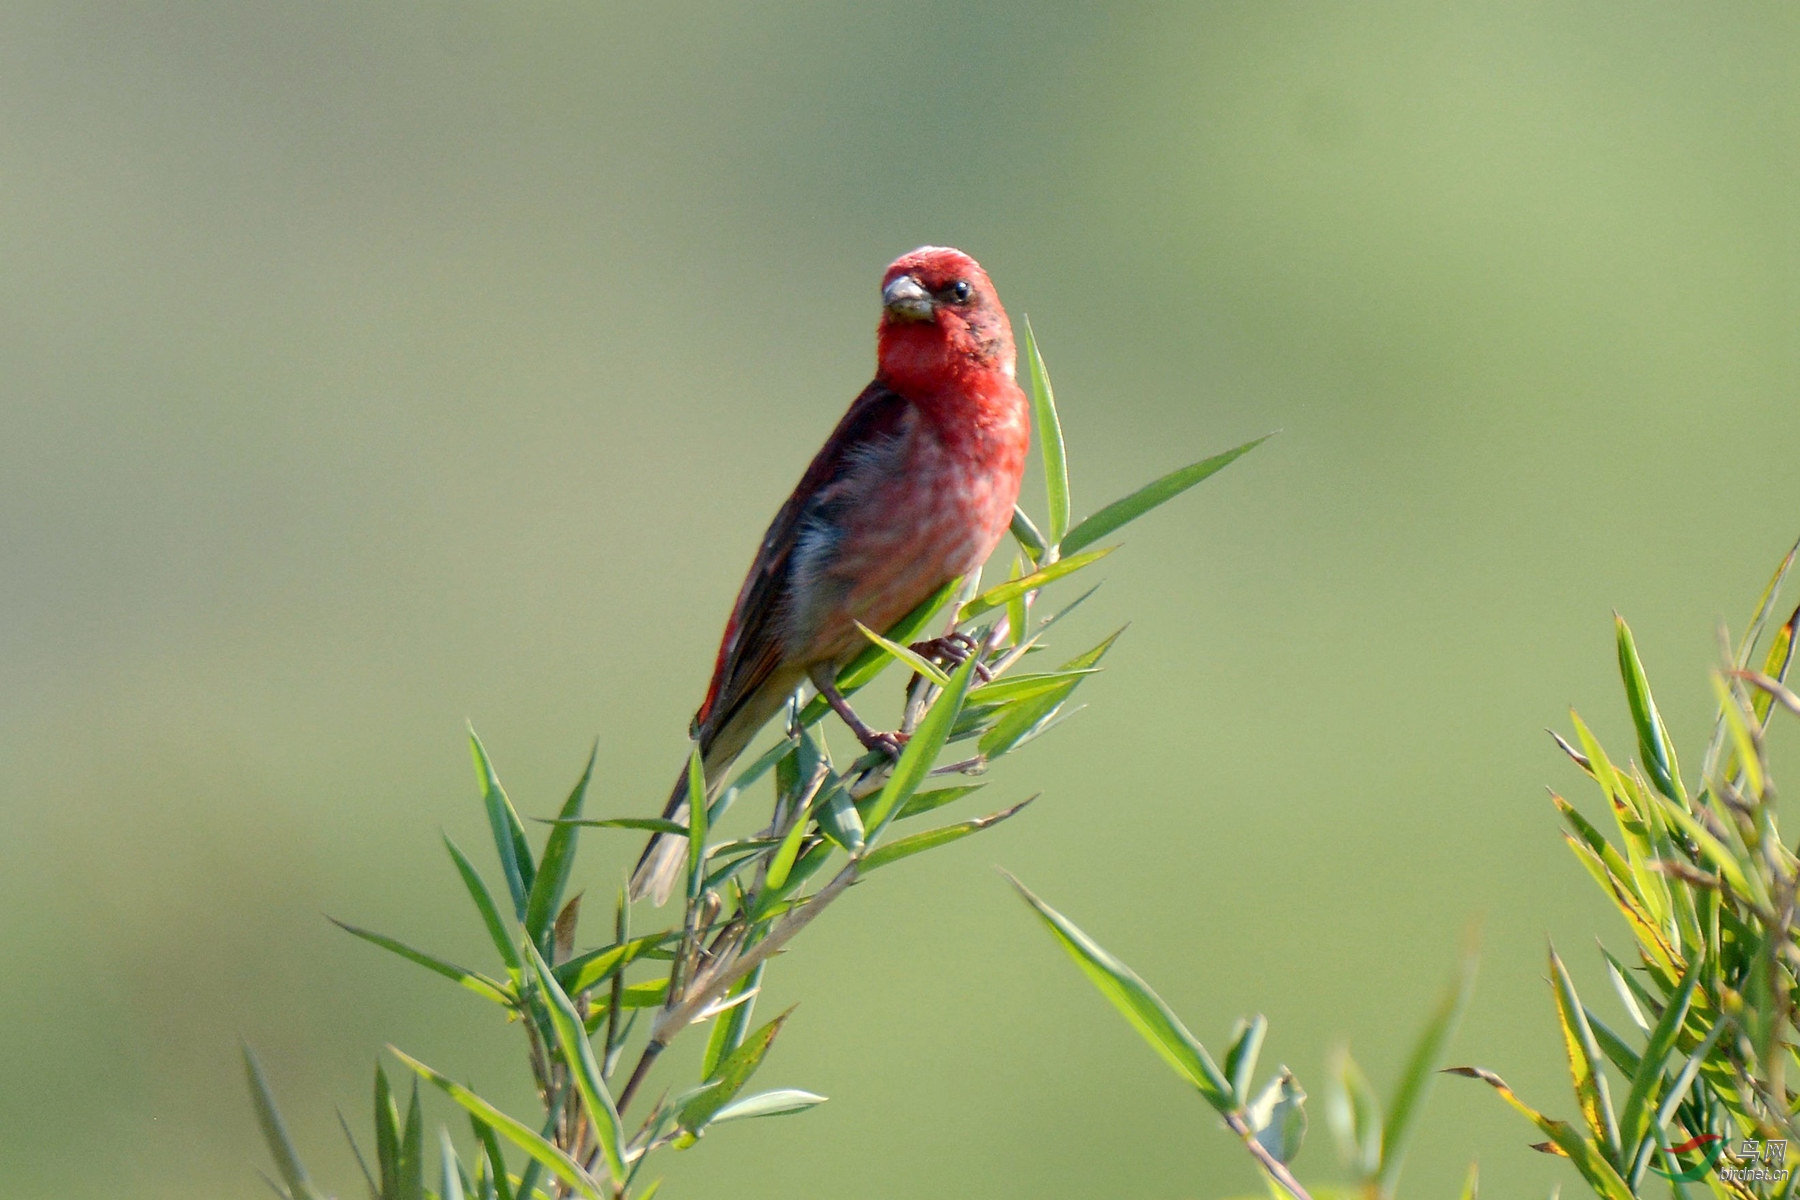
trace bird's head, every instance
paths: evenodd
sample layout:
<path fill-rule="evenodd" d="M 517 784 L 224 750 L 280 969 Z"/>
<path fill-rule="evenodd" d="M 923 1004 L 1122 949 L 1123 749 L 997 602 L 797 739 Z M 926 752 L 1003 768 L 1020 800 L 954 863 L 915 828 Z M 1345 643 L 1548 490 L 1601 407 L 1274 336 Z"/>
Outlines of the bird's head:
<path fill-rule="evenodd" d="M 882 284 L 883 311 L 878 332 L 878 376 L 904 394 L 919 390 L 933 390 L 973 372 L 998 372 L 1010 379 L 1015 374 L 1015 351 L 1010 323 L 990 279 L 975 260 L 957 249 L 925 246 L 899 257 L 886 269 Z"/>

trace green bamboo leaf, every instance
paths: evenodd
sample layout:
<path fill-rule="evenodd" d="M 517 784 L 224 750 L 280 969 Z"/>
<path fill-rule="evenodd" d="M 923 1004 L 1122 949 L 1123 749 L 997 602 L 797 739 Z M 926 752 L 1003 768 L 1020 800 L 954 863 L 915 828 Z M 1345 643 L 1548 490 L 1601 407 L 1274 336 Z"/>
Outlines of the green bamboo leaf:
<path fill-rule="evenodd" d="M 661 1007 L 667 999 L 668 980 L 664 978 L 625 986 L 619 989 L 619 1006 L 622 1011 Z M 586 1029 L 591 1034 L 597 1031 L 607 1017 L 612 1002 L 611 995 L 590 996 L 590 1012 L 586 1020 Z"/>
<path fill-rule="evenodd" d="M 1270 433 L 1224 452 L 1168 473 L 1133 493 L 1104 507 L 1086 518 L 1059 541 L 1063 553 L 1072 554 L 1106 536 L 1211 476 L 1274 435 Z"/>
<path fill-rule="evenodd" d="M 1653 783 L 1665 796 L 1685 801 L 1686 796 L 1679 779 L 1679 767 L 1663 721 L 1655 704 L 1630 628 L 1622 617 L 1615 613 L 1617 651 L 1621 675 L 1638 735 L 1641 760 Z"/>
<path fill-rule="evenodd" d="M 1721 673 L 1714 671 L 1711 677 L 1721 719 L 1725 727 L 1732 752 L 1728 760 L 1728 779 L 1735 779 L 1741 772 L 1745 789 L 1750 796 L 1761 796 L 1766 786 L 1761 757 L 1749 724 L 1754 717 L 1754 700 L 1747 700 L 1740 689 L 1729 683 Z M 1765 691 L 1758 694 L 1768 700 L 1771 694 Z"/>
<path fill-rule="evenodd" d="M 1307 1095 L 1287 1068 L 1283 1067 L 1258 1096 L 1246 1107 L 1245 1116 L 1256 1142 L 1277 1161 L 1284 1164 L 1290 1162 L 1299 1152 L 1307 1126 L 1304 1104 Z"/>
<path fill-rule="evenodd" d="M 668 833 L 686 837 L 689 827 L 683 823 L 661 818 L 621 817 L 604 819 L 584 818 L 565 820 L 558 819 L 547 823 L 561 826 L 612 828 Z"/>
<path fill-rule="evenodd" d="M 1605 1056 L 1628 1080 L 1637 1074 L 1641 1057 L 1589 1007 L 1584 1004 L 1584 1013 L 1598 1045 Z"/>
<path fill-rule="evenodd" d="M 1484 1069 L 1471 1067 L 1446 1068 L 1446 1073 L 1477 1079 L 1487 1083 L 1502 1095 L 1503 1099 L 1528 1119 L 1568 1158 L 1601 1200 L 1635 1200 L 1634 1194 L 1594 1141 L 1584 1138 L 1568 1123 L 1548 1117 L 1525 1104 L 1498 1075 Z"/>
<path fill-rule="evenodd" d="M 1025 640 L 1028 635 L 1029 612 L 1025 593 L 1008 600 L 1006 607 L 1006 616 L 1009 635 L 1008 643 L 1015 647 Z M 1009 576 L 1009 582 L 1018 580 L 1028 573 L 1023 556 L 1015 554 Z"/>
<path fill-rule="evenodd" d="M 1009 675 L 972 689 L 969 695 L 968 705 L 1000 705 L 1034 697 L 1056 690 L 1065 683 L 1078 682 L 1082 677 L 1099 673 L 1099 667 L 1074 670 Z"/>
<path fill-rule="evenodd" d="M 756 1071 L 780 1030 L 793 1011 L 792 1006 L 746 1038 L 742 1044 L 722 1061 L 704 1088 L 681 1105 L 679 1119 L 681 1127 L 693 1134 L 701 1132 L 724 1106 L 732 1100 Z"/>
<path fill-rule="evenodd" d="M 764 876 L 765 886 L 771 889 L 780 889 L 786 882 L 797 857 L 809 824 L 807 813 L 796 814 L 794 821 L 771 857 Z"/>
<path fill-rule="evenodd" d="M 1025 323 L 1025 352 L 1033 411 L 1044 468 L 1048 501 L 1049 544 L 1060 544 L 1069 526 L 1071 505 L 1068 470 L 1063 436 L 1049 377 L 1028 318 Z"/>
<path fill-rule="evenodd" d="M 1572 982 L 1560 957 L 1551 949 L 1549 959 L 1552 984 L 1574 1089 L 1586 1123 L 1596 1136 L 1609 1162 L 1619 1162 L 1620 1145 L 1618 1125 L 1601 1061 L 1601 1055 Z"/>
<path fill-rule="evenodd" d="M 717 1070 L 721 1062 L 741 1046 L 748 1031 L 755 1004 L 755 995 L 760 991 L 766 962 L 757 964 L 755 969 L 728 992 L 727 998 L 734 1000 L 745 995 L 750 997 L 735 1003 L 715 1020 L 702 1061 L 701 1078 L 711 1078 Z M 754 943 L 746 943 L 746 950 Z"/>
<path fill-rule="evenodd" d="M 401 1138 L 400 1120 L 389 1082 L 378 1062 L 376 1069 L 374 1089 L 374 1109 L 377 1161 L 380 1180 L 380 1200 L 391 1200 L 399 1194 L 399 1162 Z"/>
<path fill-rule="evenodd" d="M 691 748 L 688 769 L 688 784 L 690 832 L 687 839 L 688 851 L 688 896 L 696 900 L 702 892 L 705 878 L 705 853 L 708 828 L 709 808 L 704 799 L 706 792 L 705 771 L 698 744 Z"/>
<path fill-rule="evenodd" d="M 268 1085 L 255 1056 L 246 1043 L 240 1049 L 259 1127 L 275 1161 L 277 1171 L 286 1187 L 291 1200 L 325 1200 L 324 1195 L 314 1187 L 282 1120 L 272 1092 Z"/>
<path fill-rule="evenodd" d="M 1671 997 L 1647 1041 L 1638 1066 L 1631 1078 L 1631 1085 L 1620 1119 L 1621 1146 L 1630 1147 L 1623 1161 L 1634 1162 L 1643 1151 L 1642 1143 L 1651 1137 L 1654 1096 L 1663 1081 L 1664 1065 L 1674 1050 L 1676 1039 L 1686 1018 L 1706 960 L 1697 954 L 1685 974 L 1675 995 Z"/>
<path fill-rule="evenodd" d="M 812 810 L 818 829 L 840 847 L 852 854 L 860 853 L 866 842 L 866 830 L 856 805 L 840 783 L 834 780 L 823 787 Z"/>
<path fill-rule="evenodd" d="M 671 930 L 629 940 L 586 952 L 557 965 L 555 973 L 559 986 L 570 996 L 577 996 L 606 981 L 630 963 L 649 956 L 678 939 L 678 934 Z"/>
<path fill-rule="evenodd" d="M 1248 1104 L 1249 1091 L 1258 1057 L 1267 1032 L 1267 1020 L 1260 1013 L 1248 1020 L 1239 1020 L 1234 1027 L 1232 1038 L 1225 1057 L 1224 1070 L 1237 1104 Z"/>
<path fill-rule="evenodd" d="M 623 1183 L 628 1175 L 624 1152 L 626 1135 L 616 1107 L 606 1085 L 582 1020 L 570 999 L 557 982 L 553 970 L 533 945 L 527 942 L 526 949 L 545 1002 L 560 1056 L 583 1102 L 614 1183 Z M 694 804 L 692 808 L 697 814 L 704 805 Z"/>
<path fill-rule="evenodd" d="M 1091 982 L 1163 1060 L 1192 1085 L 1222 1115 L 1233 1113 L 1237 1107 L 1230 1084 L 1202 1045 L 1149 986 L 1127 966 L 1008 874 L 1007 878 Z"/>
<path fill-rule="evenodd" d="M 1460 1200 L 1477 1200 L 1479 1174 L 1477 1162 L 1471 1160 L 1460 1195 Z"/>
<path fill-rule="evenodd" d="M 1015 599 L 1093 564 L 1116 550 L 1116 545 L 1062 558 L 1023 577 L 998 585 L 964 604 L 957 615 L 959 623 L 968 621 L 994 609 L 1002 607 Z"/>
<path fill-rule="evenodd" d="M 440 1127 L 440 1163 L 441 1181 L 439 1193 L 440 1200 L 465 1200 L 461 1182 L 460 1166 L 447 1129 Z"/>
<path fill-rule="evenodd" d="M 981 817 L 907 836 L 881 846 L 866 856 L 862 863 L 862 871 L 866 873 L 904 858 L 959 840 L 997 824 L 1011 817 L 1038 797 L 1034 796 L 1005 810 Z"/>
<path fill-rule="evenodd" d="M 567 822 L 579 816 L 591 778 L 597 752 L 596 740 L 582 774 L 564 804 L 546 842 L 527 901 L 527 910 L 524 924 L 528 935 L 542 947 L 547 947 L 552 924 L 573 866 L 578 828 Z"/>
<path fill-rule="evenodd" d="M 940 687 L 947 686 L 949 675 L 934 663 L 905 646 L 884 637 L 858 621 L 854 624 L 864 637 L 895 659 L 910 667 L 915 672 Z"/>
<path fill-rule="evenodd" d="M 504 1006 L 513 1006 L 515 999 L 505 985 L 487 976 L 419 951 L 395 939 L 328 917 L 338 927 L 362 939 L 422 966 L 431 971 L 456 982 L 477 994 Z"/>
<path fill-rule="evenodd" d="M 370 1171 L 355 1137 L 341 1109 L 334 1106 L 334 1110 L 340 1129 L 344 1135 L 367 1187 L 371 1200 L 382 1200 L 380 1186 L 375 1177 Z"/>
<path fill-rule="evenodd" d="M 1123 632 L 1122 627 L 1095 647 L 1064 664 L 1059 672 L 1073 676 L 1057 688 L 1017 702 L 1007 707 L 998 721 L 981 738 L 978 744 L 984 757 L 995 759 L 1015 749 L 1034 736 L 1068 699 L 1082 680 L 1082 673 L 1094 668 Z"/>
<path fill-rule="evenodd" d="M 453 1100 L 521 1149 L 559 1179 L 576 1189 L 584 1200 L 608 1200 L 601 1184 L 585 1171 L 578 1162 L 536 1131 L 506 1114 L 470 1090 L 390 1045 L 388 1051 L 420 1076 L 440 1088 Z M 526 1191 L 521 1187 L 519 1195 L 524 1196 Z"/>
<path fill-rule="evenodd" d="M 982 789 L 986 784 L 970 784 L 953 786 L 916 792 L 901 808 L 895 820 L 903 820 L 935 810 Z"/>
<path fill-rule="evenodd" d="M 926 630 L 962 588 L 964 582 L 959 579 L 946 583 L 893 626 L 884 631 L 884 636 L 897 643 L 907 644 L 920 639 Z M 883 649 L 869 645 L 838 674 L 836 684 L 839 693 L 847 698 L 876 678 L 892 659 Z M 828 703 L 820 696 L 815 695 L 803 708 L 799 718 L 801 727 L 809 727 L 824 717 L 830 710 Z"/>
<path fill-rule="evenodd" d="M 516 1200 L 506 1168 L 504 1156 L 493 1128 L 476 1114 L 470 1111 L 469 1118 L 474 1135 L 484 1151 L 496 1200 Z"/>
<path fill-rule="evenodd" d="M 1034 564 L 1042 560 L 1046 547 L 1043 536 L 1023 510 L 1015 505 L 1010 525 L 1010 530 L 1015 540 Z"/>
<path fill-rule="evenodd" d="M 520 971 L 522 963 L 496 903 L 480 874 L 455 843 L 445 834 L 443 838 L 445 845 L 493 943 L 507 967 L 515 974 Z"/>
<path fill-rule="evenodd" d="M 527 902 L 534 882 L 532 860 L 521 820 L 500 783 L 480 739 L 471 727 L 469 732 L 471 751 L 480 784 L 495 846 L 515 909 L 515 917 L 521 922 L 525 921 Z"/>
<path fill-rule="evenodd" d="M 1342 1158 L 1360 1181 L 1372 1181 L 1381 1167 L 1383 1155 L 1383 1118 L 1381 1102 L 1367 1078 L 1350 1055 L 1346 1047 L 1334 1053 L 1327 1096 L 1326 1117 Z"/>
<path fill-rule="evenodd" d="M 754 1094 L 734 1101 L 720 1108 L 713 1116 L 708 1124 L 713 1125 L 733 1120 L 791 1114 L 805 1111 L 825 1102 L 827 1097 L 797 1089 L 778 1089 Z"/>
<path fill-rule="evenodd" d="M 399 1185 L 397 1195 L 400 1200 L 425 1200 L 424 1177 L 424 1124 L 416 1079 L 412 1088 L 405 1125 L 402 1132 L 398 1168 Z"/>
<path fill-rule="evenodd" d="M 1473 990 L 1476 971 L 1476 957 L 1472 951 L 1463 954 L 1456 975 L 1431 1013 L 1407 1061 L 1394 1094 L 1381 1135 L 1382 1155 L 1375 1183 L 1383 1196 L 1393 1196 L 1404 1159 L 1444 1050 L 1458 1026 Z"/>
<path fill-rule="evenodd" d="M 971 654 L 957 669 L 906 745 L 888 780 L 869 811 L 867 845 L 873 845 L 879 838 L 891 818 L 923 783 L 945 743 L 966 695 L 977 664 L 977 657 Z"/>

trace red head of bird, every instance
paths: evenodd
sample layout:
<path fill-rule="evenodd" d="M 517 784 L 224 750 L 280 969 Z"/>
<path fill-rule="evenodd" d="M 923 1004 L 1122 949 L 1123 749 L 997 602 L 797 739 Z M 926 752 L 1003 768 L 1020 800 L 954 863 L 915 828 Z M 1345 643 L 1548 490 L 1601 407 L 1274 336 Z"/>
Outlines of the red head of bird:
<path fill-rule="evenodd" d="M 882 281 L 883 312 L 878 329 L 878 381 L 917 403 L 927 404 L 945 392 L 986 392 L 998 376 L 1010 383 L 1015 373 L 1015 352 L 1011 326 L 991 281 L 975 259 L 953 248 L 924 246 L 905 254 L 888 266 Z"/>

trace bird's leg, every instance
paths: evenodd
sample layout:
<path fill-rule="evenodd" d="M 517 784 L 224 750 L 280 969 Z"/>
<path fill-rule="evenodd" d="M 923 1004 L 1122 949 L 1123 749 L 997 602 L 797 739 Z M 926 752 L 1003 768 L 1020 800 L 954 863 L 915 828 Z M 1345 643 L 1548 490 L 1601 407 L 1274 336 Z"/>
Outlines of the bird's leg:
<path fill-rule="evenodd" d="M 814 669 L 811 674 L 812 680 L 820 694 L 867 750 L 881 752 L 892 758 L 898 758 L 905 741 L 904 735 L 875 732 L 858 715 L 838 690 L 828 667 Z"/>
<path fill-rule="evenodd" d="M 952 669 L 960 667 L 971 654 L 979 654 L 983 647 L 970 633 L 956 631 L 943 636 L 911 644 L 909 649 L 928 659 L 948 663 Z M 991 682 L 992 676 L 985 665 L 978 662 L 974 674 L 981 683 Z"/>

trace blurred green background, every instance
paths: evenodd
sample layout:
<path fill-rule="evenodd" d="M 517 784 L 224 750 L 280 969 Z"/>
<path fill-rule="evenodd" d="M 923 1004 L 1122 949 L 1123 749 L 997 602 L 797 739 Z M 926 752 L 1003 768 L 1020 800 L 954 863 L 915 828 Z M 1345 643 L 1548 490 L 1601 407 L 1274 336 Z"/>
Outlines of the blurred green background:
<path fill-rule="evenodd" d="M 599 737 L 598 810 L 646 814 L 667 793 L 723 618 L 763 525 L 870 368 L 880 268 L 919 242 L 959 244 L 986 264 L 1014 316 L 1031 313 L 1059 387 L 1080 514 L 1166 469 L 1278 427 L 1282 436 L 1132 531 L 1066 647 L 1133 620 L 1077 721 L 997 769 L 986 798 L 1046 795 L 1023 819 L 858 888 L 770 974 L 769 1007 L 804 998 L 763 1078 L 834 1097 L 810 1116 L 722 1129 L 675 1163 L 668 1196 L 1222 1196 L 1255 1185 L 1246 1157 L 1079 978 L 989 867 L 1001 862 L 1130 961 L 1216 1046 L 1239 1013 L 1271 1016 L 1270 1050 L 1319 1095 L 1326 1052 L 1346 1038 L 1384 1092 L 1469 923 L 1483 922 L 1483 975 L 1452 1059 L 1489 1065 L 1553 1113 L 1572 1111 L 1542 975 L 1545 934 L 1593 981 L 1592 936 L 1616 932 L 1556 834 L 1544 782 L 1593 804 L 1541 731 L 1575 702 L 1625 754 L 1608 610 L 1628 615 L 1691 770 L 1706 730 L 1716 622 L 1743 618 L 1798 526 L 1800 11 L 1789 5 L 1557 4 L 1484 11 L 1427 5 L 544 7 L 17 3 L 0 12 L 0 963 L 0 1159 L 12 1197 L 259 1196 L 264 1162 L 234 1055 L 240 1035 L 258 1047 L 316 1173 L 353 1192 L 332 1105 L 365 1129 L 370 1062 L 388 1040 L 524 1108 L 519 1046 L 482 1003 L 328 927 L 322 911 L 485 962 L 437 833 L 483 839 L 461 724 L 475 722 L 525 813 L 549 812 Z M 1541 1194 L 1573 1173 L 1525 1148 L 1533 1133 L 1479 1085 L 1445 1080 L 1421 1132 L 1404 1193 L 1443 1194 L 1478 1155 L 1488 1195 Z M 592 838 L 578 883 L 608 895 L 635 844 Z M 1319 1113 L 1301 1174 L 1334 1170 Z"/>

